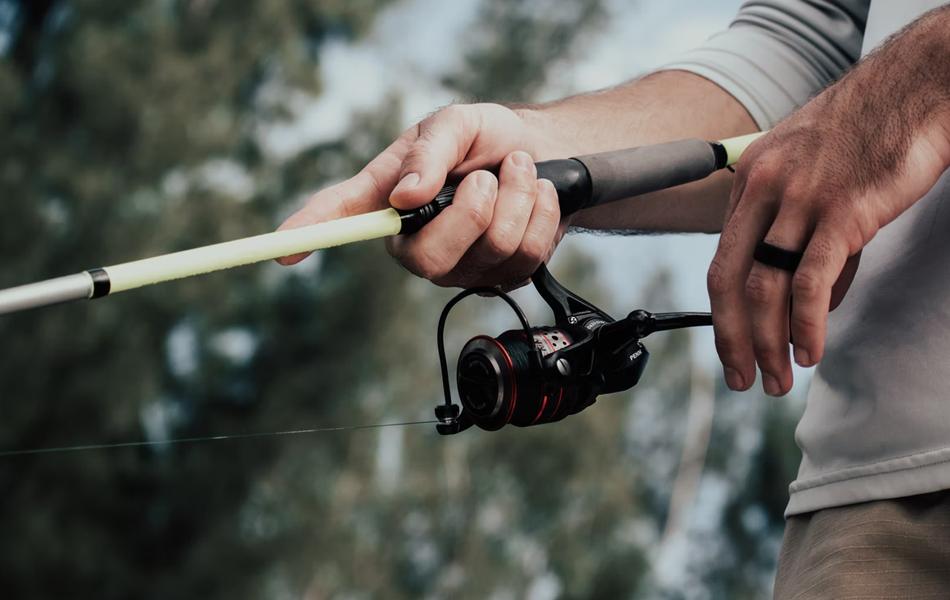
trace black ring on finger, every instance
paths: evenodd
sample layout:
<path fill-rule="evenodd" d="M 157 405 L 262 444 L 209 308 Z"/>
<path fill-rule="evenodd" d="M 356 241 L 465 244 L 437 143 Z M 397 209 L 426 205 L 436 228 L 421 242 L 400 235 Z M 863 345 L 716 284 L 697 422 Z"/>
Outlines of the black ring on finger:
<path fill-rule="evenodd" d="M 764 241 L 760 241 L 756 246 L 753 257 L 755 261 L 771 267 L 794 273 L 798 267 L 805 253 L 801 252 L 788 250 L 775 246 Z"/>

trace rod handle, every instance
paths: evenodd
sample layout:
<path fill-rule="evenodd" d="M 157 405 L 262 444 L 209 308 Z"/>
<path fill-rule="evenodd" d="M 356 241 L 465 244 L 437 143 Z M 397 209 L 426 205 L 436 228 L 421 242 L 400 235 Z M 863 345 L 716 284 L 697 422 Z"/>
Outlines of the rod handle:
<path fill-rule="evenodd" d="M 697 139 L 686 139 L 677 141 L 576 157 L 578 161 L 586 167 L 591 179 L 591 195 L 584 208 L 603 204 L 669 188 L 705 178 L 720 168 L 726 166 L 726 154 L 721 145 Z"/>
<path fill-rule="evenodd" d="M 557 191 L 562 215 L 567 215 L 587 206 L 591 196 L 591 180 L 586 166 L 577 159 L 572 158 L 545 161 L 536 163 L 538 179 L 550 179 Z M 457 186 L 448 185 L 443 187 L 433 200 L 418 208 L 397 210 L 403 223 L 399 234 L 408 234 L 415 233 L 434 218 L 453 202 Z"/>
<path fill-rule="evenodd" d="M 545 161 L 537 163 L 538 178 L 550 179 L 557 191 L 562 216 L 570 215 L 578 210 L 669 188 L 702 179 L 736 161 L 744 150 L 759 134 L 720 142 L 710 142 L 698 139 L 689 139 L 563 159 Z M 415 209 L 398 211 L 402 220 L 401 234 L 415 233 L 453 202 L 455 186 L 445 186 L 430 203 Z"/>

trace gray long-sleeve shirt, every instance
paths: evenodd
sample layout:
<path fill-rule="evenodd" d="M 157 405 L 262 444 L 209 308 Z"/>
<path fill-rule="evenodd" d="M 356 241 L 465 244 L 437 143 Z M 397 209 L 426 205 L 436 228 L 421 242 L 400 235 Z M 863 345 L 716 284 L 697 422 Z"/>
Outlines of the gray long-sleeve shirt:
<path fill-rule="evenodd" d="M 826 353 L 813 378 L 804 415 L 795 433 L 803 456 L 797 480 L 791 484 L 787 515 L 864 501 L 913 495 L 950 488 L 950 275 L 945 268 L 950 255 L 950 208 L 942 206 L 950 196 L 950 169 L 933 189 L 900 217 L 882 229 L 864 250 L 857 275 L 844 301 L 829 317 Z M 769 128 L 822 89 L 883 40 L 928 11 L 946 2 L 937 0 L 754 0 L 744 3 L 731 27 L 663 69 L 689 70 L 714 82 L 742 102 L 761 129 Z"/>

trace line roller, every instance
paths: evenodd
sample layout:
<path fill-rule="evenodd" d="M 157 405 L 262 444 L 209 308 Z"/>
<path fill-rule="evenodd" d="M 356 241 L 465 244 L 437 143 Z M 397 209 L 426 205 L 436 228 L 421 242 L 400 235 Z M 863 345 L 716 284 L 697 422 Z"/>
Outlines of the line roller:
<path fill-rule="evenodd" d="M 154 284 L 336 246 L 417 231 L 453 202 L 455 188 L 448 185 L 428 204 L 413 210 L 386 209 L 294 229 L 284 230 L 99 268 L 0 291 L 0 315 L 74 300 L 93 299 Z M 749 145 L 764 133 L 754 134 L 712 142 L 696 139 L 688 139 L 572 158 L 545 161 L 537 164 L 538 177 L 551 180 L 557 190 L 562 215 L 569 215 L 579 210 L 695 181 L 736 163 Z"/>

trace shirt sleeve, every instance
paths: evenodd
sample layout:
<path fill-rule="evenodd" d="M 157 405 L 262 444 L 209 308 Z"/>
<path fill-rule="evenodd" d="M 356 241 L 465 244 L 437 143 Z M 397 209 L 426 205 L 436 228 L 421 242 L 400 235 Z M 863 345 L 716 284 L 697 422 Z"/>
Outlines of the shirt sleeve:
<path fill-rule="evenodd" d="M 870 0 L 751 0 L 743 3 L 735 19 L 728 29 L 712 37 L 702 46 L 687 53 L 674 62 L 663 66 L 658 70 L 682 70 L 692 72 L 716 83 L 743 104 L 761 129 L 770 128 L 837 78 L 859 59 Z"/>

